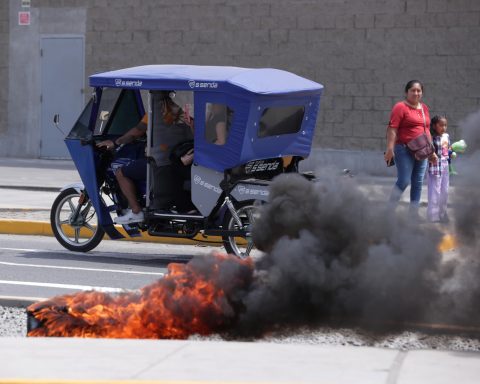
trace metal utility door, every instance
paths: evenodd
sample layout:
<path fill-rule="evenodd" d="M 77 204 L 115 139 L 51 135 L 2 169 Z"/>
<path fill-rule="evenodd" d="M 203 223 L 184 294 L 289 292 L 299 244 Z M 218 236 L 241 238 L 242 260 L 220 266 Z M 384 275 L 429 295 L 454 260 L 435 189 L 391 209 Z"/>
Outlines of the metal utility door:
<path fill-rule="evenodd" d="M 84 38 L 80 36 L 66 37 L 60 36 L 58 37 L 45 37 L 41 39 L 41 144 L 40 157 L 45 158 L 71 158 L 64 142 L 64 134 L 57 129 L 53 122 L 54 114 L 60 114 L 60 122 L 59 126 L 65 134 L 69 132 L 84 107 Z"/>

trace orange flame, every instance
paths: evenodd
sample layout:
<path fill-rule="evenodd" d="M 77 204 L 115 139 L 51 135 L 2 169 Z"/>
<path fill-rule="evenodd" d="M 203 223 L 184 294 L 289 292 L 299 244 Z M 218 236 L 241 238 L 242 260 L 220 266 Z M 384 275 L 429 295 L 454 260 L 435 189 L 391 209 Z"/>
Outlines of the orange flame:
<path fill-rule="evenodd" d="M 161 338 L 184 339 L 193 334 L 207 335 L 220 331 L 233 322 L 236 316 L 235 304 L 231 298 L 232 294 L 249 284 L 252 278 L 253 266 L 251 260 L 245 261 L 229 255 L 215 253 L 210 256 L 195 258 L 186 264 L 169 264 L 168 273 L 165 277 L 135 293 L 126 293 L 115 296 L 95 291 L 83 292 L 73 295 L 65 295 L 31 305 L 26 309 L 39 323 L 38 327 L 29 331 L 28 336 L 58 336 L 120 338 Z"/>

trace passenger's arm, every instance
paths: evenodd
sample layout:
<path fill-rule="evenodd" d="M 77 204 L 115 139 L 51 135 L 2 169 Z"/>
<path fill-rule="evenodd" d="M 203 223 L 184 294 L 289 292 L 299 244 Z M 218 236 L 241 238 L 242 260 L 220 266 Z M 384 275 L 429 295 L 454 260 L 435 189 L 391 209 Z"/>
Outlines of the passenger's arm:
<path fill-rule="evenodd" d="M 185 155 L 183 155 L 180 159 L 183 165 L 186 166 L 191 165 L 193 162 L 194 150 L 192 147 L 192 149 L 188 151 Z"/>
<path fill-rule="evenodd" d="M 214 143 L 214 144 L 219 145 L 224 145 L 226 141 L 227 135 L 226 123 L 222 121 L 223 122 L 218 122 L 215 127 L 216 133 L 216 139 Z"/>

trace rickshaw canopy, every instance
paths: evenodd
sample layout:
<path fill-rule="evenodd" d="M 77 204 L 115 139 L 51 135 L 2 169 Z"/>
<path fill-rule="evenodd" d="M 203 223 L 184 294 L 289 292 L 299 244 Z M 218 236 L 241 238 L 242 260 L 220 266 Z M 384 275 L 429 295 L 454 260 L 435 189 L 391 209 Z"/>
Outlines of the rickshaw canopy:
<path fill-rule="evenodd" d="M 130 88 L 150 90 L 164 90 L 169 89 L 182 90 L 231 92 L 241 94 L 248 92 L 265 95 L 294 93 L 296 92 L 316 94 L 323 89 L 322 85 L 289 72 L 282 70 L 270 68 L 246 68 L 226 66 L 171 65 L 146 65 L 105 72 L 90 76 L 90 87 L 107 87 Z"/>
<path fill-rule="evenodd" d="M 310 153 L 323 85 L 284 70 L 269 68 L 245 68 L 226 66 L 168 65 L 146 65 L 105 72 L 90 76 L 90 86 L 97 88 L 115 88 L 130 89 L 137 92 L 141 90 L 158 91 L 172 90 L 179 91 L 189 91 L 194 93 L 195 145 L 195 163 L 220 172 L 246 163 L 252 160 L 288 156 L 308 157 Z M 217 103 L 225 105 L 232 113 L 231 123 L 228 128 L 228 141 L 223 145 L 216 145 L 206 139 L 206 105 Z M 290 121 L 283 116 L 283 127 L 277 114 L 290 114 Z M 293 113 L 288 108 L 297 108 Z M 266 122 L 270 122 L 270 126 L 265 127 Z M 286 124 L 293 128 L 285 128 Z"/>

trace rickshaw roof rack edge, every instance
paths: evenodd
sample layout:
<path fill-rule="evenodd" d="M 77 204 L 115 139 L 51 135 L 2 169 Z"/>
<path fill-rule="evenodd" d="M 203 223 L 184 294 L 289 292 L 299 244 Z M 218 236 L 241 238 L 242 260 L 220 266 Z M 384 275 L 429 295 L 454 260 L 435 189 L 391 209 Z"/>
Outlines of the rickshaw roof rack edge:
<path fill-rule="evenodd" d="M 210 91 L 224 91 L 228 89 L 231 92 L 235 90 L 239 93 L 246 92 L 263 95 L 288 94 L 294 93 L 321 94 L 323 89 L 323 85 L 297 75 L 287 71 L 271 68 L 248 68 L 225 66 L 177 65 L 147 65 L 127 68 L 95 74 L 89 77 L 89 84 L 93 87 L 107 87 L 158 90 L 173 89 L 177 90 Z"/>

